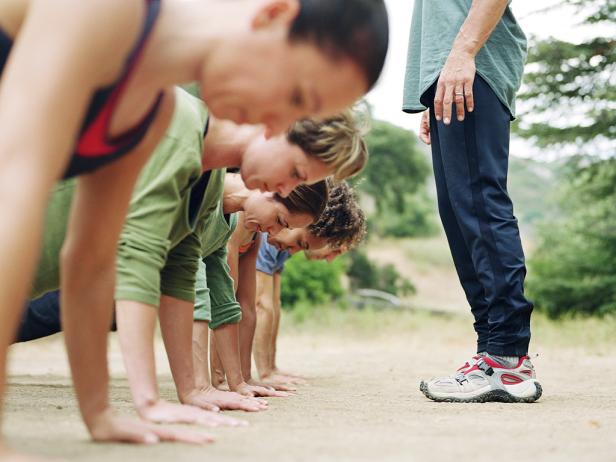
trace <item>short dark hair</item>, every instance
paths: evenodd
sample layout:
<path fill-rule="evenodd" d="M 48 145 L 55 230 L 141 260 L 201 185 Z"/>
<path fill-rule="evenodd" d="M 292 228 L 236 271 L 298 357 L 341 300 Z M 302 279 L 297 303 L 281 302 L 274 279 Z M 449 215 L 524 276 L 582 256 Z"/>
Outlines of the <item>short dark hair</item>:
<path fill-rule="evenodd" d="M 368 89 L 372 88 L 378 79 L 382 71 L 387 53 L 389 38 L 389 29 L 387 11 L 383 0 L 299 0 L 300 10 L 291 27 L 289 37 L 293 41 L 309 41 L 333 58 L 347 57 L 357 64 L 364 73 L 368 82 Z"/>
<path fill-rule="evenodd" d="M 329 190 L 327 182 L 324 180 L 311 185 L 300 185 L 293 190 L 287 197 L 283 197 L 275 193 L 275 199 L 284 205 L 292 214 L 301 213 L 310 214 L 313 218 L 313 223 L 323 213 L 329 197 Z"/>

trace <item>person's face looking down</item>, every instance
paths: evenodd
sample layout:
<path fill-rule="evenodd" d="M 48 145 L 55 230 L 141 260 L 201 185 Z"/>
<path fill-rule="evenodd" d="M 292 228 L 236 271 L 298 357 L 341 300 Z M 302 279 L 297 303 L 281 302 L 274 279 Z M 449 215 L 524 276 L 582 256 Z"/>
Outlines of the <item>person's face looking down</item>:
<path fill-rule="evenodd" d="M 268 242 L 279 250 L 285 250 L 292 254 L 296 253 L 303 250 L 314 250 L 322 248 L 327 245 L 327 240 L 324 238 L 316 236 L 309 232 L 307 227 L 295 229 L 286 229 L 274 236 L 268 236 Z"/>
<path fill-rule="evenodd" d="M 368 83 L 360 68 L 350 59 L 343 57 L 334 60 L 311 42 L 290 42 L 288 38 L 290 27 L 299 10 L 299 2 L 290 0 L 264 2 L 255 13 L 248 30 L 211 53 L 203 63 L 201 73 L 201 95 L 213 115 L 240 124 L 264 124 L 268 137 L 282 134 L 297 120 L 308 117 L 321 118 L 333 115 L 356 102 L 367 91 Z"/>
<path fill-rule="evenodd" d="M 247 188 L 278 193 L 281 197 L 286 197 L 300 184 L 313 184 L 324 179 L 333 173 L 332 169 L 324 162 L 315 156 L 308 155 L 298 146 L 287 141 L 285 134 L 269 139 L 260 136 L 250 143 L 243 154 L 240 172 L 242 179 Z"/>
<path fill-rule="evenodd" d="M 309 225 L 315 218 L 307 213 L 292 213 L 280 202 L 276 200 L 273 193 L 269 193 L 253 192 L 247 199 L 244 205 L 244 225 L 247 230 L 258 232 L 267 232 L 270 236 L 274 236 L 286 229 L 301 228 Z"/>

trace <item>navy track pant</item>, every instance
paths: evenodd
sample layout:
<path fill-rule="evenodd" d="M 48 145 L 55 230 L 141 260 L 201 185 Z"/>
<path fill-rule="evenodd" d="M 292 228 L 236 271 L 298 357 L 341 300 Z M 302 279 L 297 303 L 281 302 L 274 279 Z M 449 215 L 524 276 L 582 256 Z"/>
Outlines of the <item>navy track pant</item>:
<path fill-rule="evenodd" d="M 513 206 L 507 191 L 510 126 L 510 113 L 483 79 L 477 75 L 473 87 L 475 103 L 474 113 L 467 113 L 464 122 L 458 122 L 455 116 L 449 126 L 436 121 L 432 107 L 436 84 L 421 97 L 424 104 L 430 108 L 430 131 L 434 173 L 436 182 L 439 211 L 458 275 L 475 319 L 474 327 L 477 334 L 477 351 L 498 355 L 519 356 L 527 354 L 530 337 L 530 316 L 534 306 L 524 296 L 525 262 L 517 221 L 513 214 Z"/>
<path fill-rule="evenodd" d="M 15 342 L 25 342 L 49 336 L 62 331 L 60 308 L 60 291 L 53 291 L 29 302 L 25 308 Z M 110 329 L 114 331 L 117 329 L 114 321 Z"/>

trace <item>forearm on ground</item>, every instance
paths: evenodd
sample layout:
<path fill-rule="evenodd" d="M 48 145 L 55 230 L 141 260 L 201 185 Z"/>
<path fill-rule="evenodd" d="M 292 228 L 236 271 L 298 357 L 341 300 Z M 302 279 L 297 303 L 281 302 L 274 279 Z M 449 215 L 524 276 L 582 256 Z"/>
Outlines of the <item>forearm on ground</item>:
<path fill-rule="evenodd" d="M 155 307 L 138 302 L 119 299 L 116 303 L 116 318 L 121 349 L 128 379 L 134 403 L 138 411 L 158 401 L 159 397 L 156 376 L 154 346 L 154 336 L 157 312 Z"/>
<path fill-rule="evenodd" d="M 160 317 L 161 331 L 172 374 L 180 401 L 195 389 L 196 383 L 193 362 L 192 344 L 193 316 L 194 304 L 167 296 L 161 296 Z"/>
<path fill-rule="evenodd" d="M 209 323 L 204 321 L 194 321 L 193 325 L 192 346 L 192 356 L 196 387 L 200 389 L 206 389 L 211 386 L 209 366 L 208 356 L 209 350 Z"/>

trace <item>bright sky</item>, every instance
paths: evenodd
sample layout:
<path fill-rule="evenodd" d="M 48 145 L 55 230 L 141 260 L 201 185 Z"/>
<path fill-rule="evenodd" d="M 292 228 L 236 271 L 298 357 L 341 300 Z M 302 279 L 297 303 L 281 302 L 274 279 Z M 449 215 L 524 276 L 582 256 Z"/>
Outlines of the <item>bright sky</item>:
<path fill-rule="evenodd" d="M 420 116 L 405 114 L 401 112 L 403 84 L 410 24 L 414 0 L 386 0 L 390 18 L 390 48 L 385 68 L 380 81 L 374 89 L 369 93 L 367 98 L 374 109 L 374 116 L 379 119 L 383 119 L 402 127 L 417 131 Z M 576 19 L 574 13 L 569 9 L 549 9 L 559 0 L 544 0 L 540 2 L 533 2 L 526 0 L 513 0 L 512 9 L 527 36 L 534 35 L 543 38 L 550 36 L 569 40 L 573 37 L 582 37 L 585 33 L 583 29 L 576 27 Z M 532 155 L 530 146 L 520 140 L 513 140 L 511 149 L 513 154 L 525 156 Z M 532 14 L 540 8 L 545 12 Z M 551 10 L 546 13 L 544 9 Z M 545 19 L 549 14 L 549 20 Z"/>

